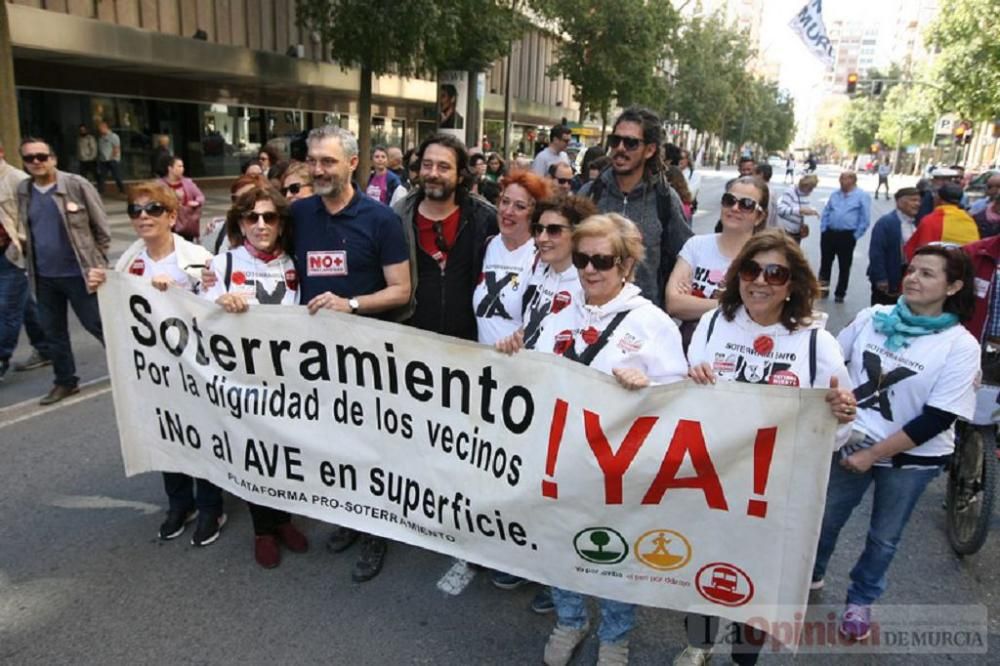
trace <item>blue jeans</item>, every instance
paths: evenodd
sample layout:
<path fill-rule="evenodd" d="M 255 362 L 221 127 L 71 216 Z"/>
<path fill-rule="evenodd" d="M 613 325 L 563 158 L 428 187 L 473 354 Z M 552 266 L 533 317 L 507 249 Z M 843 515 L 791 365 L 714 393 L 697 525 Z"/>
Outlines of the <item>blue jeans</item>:
<path fill-rule="evenodd" d="M 25 328 L 30 342 L 44 357 L 49 358 L 48 349 L 45 335 L 38 318 L 37 308 L 34 299 L 30 297 L 28 280 L 24 270 L 11 263 L 0 250 L 0 361 L 9 360 L 16 348 L 22 324 Z"/>
<path fill-rule="evenodd" d="M 103 194 L 104 179 L 110 173 L 118 188 L 121 193 L 125 193 L 125 188 L 122 180 L 121 173 L 120 162 L 115 160 L 109 161 L 99 161 L 97 164 L 97 188 L 99 192 Z"/>
<path fill-rule="evenodd" d="M 635 605 L 606 599 L 597 598 L 601 619 L 597 634 L 600 643 L 611 643 L 626 639 L 629 632 L 635 625 Z M 576 629 L 584 627 L 588 622 L 588 614 L 584 595 L 552 586 L 551 590 L 559 625 Z"/>
<path fill-rule="evenodd" d="M 36 289 L 40 318 L 48 340 L 48 357 L 52 360 L 55 374 L 55 385 L 70 387 L 76 387 L 80 379 L 76 376 L 75 360 L 73 356 L 68 326 L 68 305 L 72 307 L 83 327 L 104 345 L 102 327 L 96 294 L 88 293 L 83 277 L 59 277 L 55 278 L 36 276 Z"/>
<path fill-rule="evenodd" d="M 910 515 L 928 484 L 940 473 L 941 468 L 909 469 L 873 466 L 866 474 L 853 474 L 839 465 L 839 454 L 835 454 L 831 470 L 822 527 L 812 576 L 813 580 L 822 579 L 842 528 L 864 495 L 869 485 L 874 481 L 874 497 L 869 529 L 864 550 L 850 573 L 851 583 L 848 590 L 847 604 L 872 605 L 887 589 L 887 573 Z"/>

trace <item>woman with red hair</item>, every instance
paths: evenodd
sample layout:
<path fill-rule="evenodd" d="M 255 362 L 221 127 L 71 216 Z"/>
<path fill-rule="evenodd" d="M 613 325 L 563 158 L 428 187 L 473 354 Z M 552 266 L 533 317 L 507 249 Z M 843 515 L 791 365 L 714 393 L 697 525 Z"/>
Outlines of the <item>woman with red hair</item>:
<path fill-rule="evenodd" d="M 473 296 L 473 306 L 477 320 L 479 342 L 492 345 L 517 331 L 522 326 L 522 301 L 535 259 L 535 247 L 531 232 L 531 219 L 536 203 L 551 196 L 551 185 L 545 180 L 528 170 L 514 170 L 500 180 L 502 190 L 497 206 L 499 234 L 488 241 L 479 282 Z"/>

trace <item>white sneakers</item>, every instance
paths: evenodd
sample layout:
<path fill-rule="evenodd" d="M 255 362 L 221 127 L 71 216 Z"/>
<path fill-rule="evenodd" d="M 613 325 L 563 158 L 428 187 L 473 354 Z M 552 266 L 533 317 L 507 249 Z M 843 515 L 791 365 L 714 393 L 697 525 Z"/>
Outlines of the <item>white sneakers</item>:
<path fill-rule="evenodd" d="M 708 663 L 711 658 L 711 651 L 691 646 L 687 646 L 673 661 L 673 666 L 702 666 Z"/>
<path fill-rule="evenodd" d="M 589 630 L 588 624 L 578 629 L 563 626 L 557 624 L 550 635 L 544 650 L 544 662 L 546 666 L 566 666 L 572 658 L 576 650 L 584 640 Z"/>

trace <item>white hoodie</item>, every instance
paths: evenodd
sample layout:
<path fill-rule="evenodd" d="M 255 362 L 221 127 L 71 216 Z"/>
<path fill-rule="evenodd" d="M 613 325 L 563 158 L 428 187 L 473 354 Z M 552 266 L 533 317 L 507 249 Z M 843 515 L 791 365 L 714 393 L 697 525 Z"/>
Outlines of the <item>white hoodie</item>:
<path fill-rule="evenodd" d="M 750 318 L 744 306 L 739 306 L 732 321 L 727 321 L 720 309 L 712 310 L 703 315 L 693 336 L 688 352 L 688 358 L 692 366 L 707 362 L 720 380 L 810 388 L 809 344 L 812 330 L 816 329 L 816 370 L 813 388 L 828 388 L 832 377 L 837 377 L 840 387 L 849 388 L 851 384 L 840 346 L 832 335 L 824 329 L 825 319 L 814 319 L 810 326 L 790 331 L 781 323 L 763 327 Z M 706 339 L 711 320 L 717 311 L 710 339 Z"/>
<path fill-rule="evenodd" d="M 608 327 L 619 313 L 627 313 L 588 366 L 610 375 L 615 368 L 636 368 L 642 370 L 653 383 L 664 384 L 684 380 L 687 376 L 687 364 L 683 354 L 679 331 L 669 316 L 641 295 L 640 289 L 629 282 L 614 299 L 602 306 L 586 305 L 583 299 L 576 299 L 572 305 L 550 315 L 546 318 L 535 349 L 547 353 L 565 355 L 571 345 L 578 357 L 584 357 L 588 348 Z"/>

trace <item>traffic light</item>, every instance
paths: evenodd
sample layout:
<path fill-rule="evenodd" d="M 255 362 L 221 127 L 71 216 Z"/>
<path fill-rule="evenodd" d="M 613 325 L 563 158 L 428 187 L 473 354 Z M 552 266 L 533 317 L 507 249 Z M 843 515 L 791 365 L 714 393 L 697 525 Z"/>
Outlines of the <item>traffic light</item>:
<path fill-rule="evenodd" d="M 878 80 L 873 82 L 872 87 L 872 95 L 877 97 L 881 95 L 883 91 L 883 81 Z"/>
<path fill-rule="evenodd" d="M 957 125 L 954 130 L 954 141 L 955 145 L 963 145 L 966 140 L 966 126 L 964 122 Z"/>
<path fill-rule="evenodd" d="M 847 79 L 847 83 L 846 90 L 847 94 L 855 94 L 858 82 L 858 74 L 853 72 L 848 74 Z"/>

